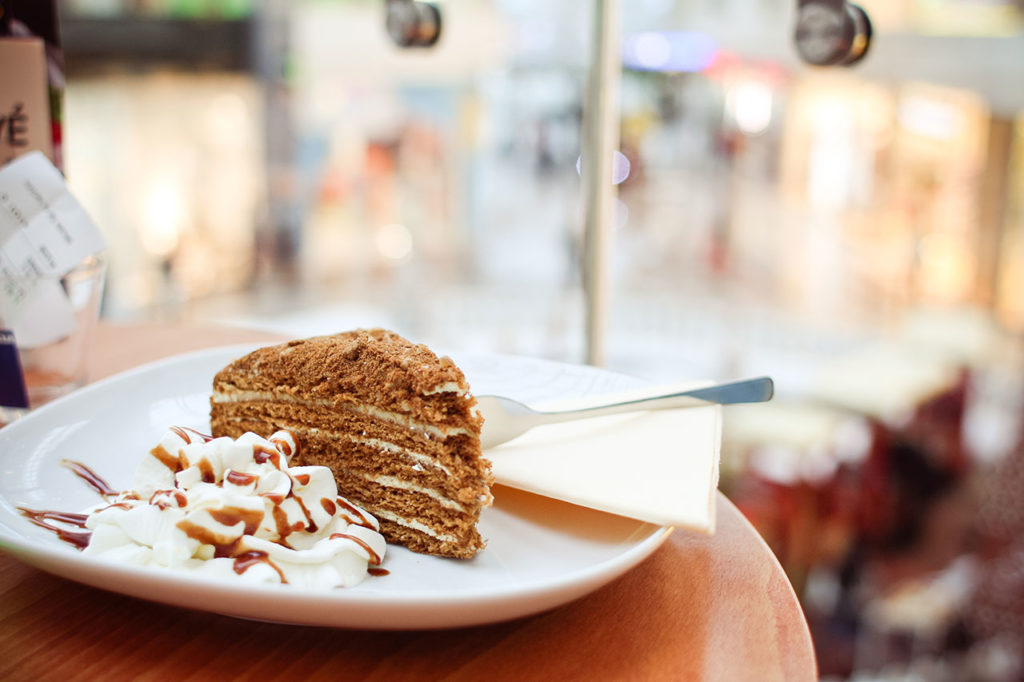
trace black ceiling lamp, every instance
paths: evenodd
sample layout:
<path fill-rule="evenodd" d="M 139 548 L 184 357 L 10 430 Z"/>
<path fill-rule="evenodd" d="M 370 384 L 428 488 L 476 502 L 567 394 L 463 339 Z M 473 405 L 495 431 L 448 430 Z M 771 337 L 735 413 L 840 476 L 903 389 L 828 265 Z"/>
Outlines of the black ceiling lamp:
<path fill-rule="evenodd" d="M 872 36 L 872 26 L 867 14 L 861 7 L 843 0 L 798 0 L 794 40 L 798 53 L 805 62 L 816 66 L 852 65 L 863 59 L 868 51 Z"/>
<path fill-rule="evenodd" d="M 416 0 L 386 0 L 386 27 L 389 35 L 396 45 L 406 48 L 413 47 L 433 47 L 440 39 L 442 23 L 440 9 L 433 3 Z"/>

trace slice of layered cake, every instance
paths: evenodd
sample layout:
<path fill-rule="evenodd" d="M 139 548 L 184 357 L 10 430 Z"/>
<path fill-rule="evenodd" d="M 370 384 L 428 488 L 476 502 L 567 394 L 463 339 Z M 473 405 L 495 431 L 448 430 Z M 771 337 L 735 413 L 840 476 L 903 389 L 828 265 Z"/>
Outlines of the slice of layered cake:
<path fill-rule="evenodd" d="M 231 363 L 215 376 L 211 401 L 211 426 L 213 435 L 237 437 L 248 431 L 266 436 L 278 430 L 289 430 L 299 442 L 297 465 L 325 465 L 334 472 L 340 493 L 375 516 L 380 522 L 382 535 L 417 552 L 468 559 L 485 545 L 476 527 L 482 509 L 492 503 L 490 463 L 481 456 L 480 433 L 482 422 L 464 375 L 452 361 L 386 330 L 372 329 L 294 341 L 256 351 Z"/>

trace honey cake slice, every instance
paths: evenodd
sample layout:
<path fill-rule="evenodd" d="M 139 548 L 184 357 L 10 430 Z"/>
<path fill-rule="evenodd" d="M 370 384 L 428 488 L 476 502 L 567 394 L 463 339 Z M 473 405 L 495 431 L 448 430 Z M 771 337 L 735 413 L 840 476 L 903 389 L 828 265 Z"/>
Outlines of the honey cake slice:
<path fill-rule="evenodd" d="M 298 465 L 325 465 L 334 472 L 340 493 L 375 516 L 386 539 L 418 552 L 447 557 L 470 558 L 485 544 L 476 527 L 481 511 L 492 503 L 490 463 L 482 457 L 480 441 L 481 417 L 464 375 L 449 357 L 439 357 L 423 344 L 414 344 L 395 333 L 382 329 L 358 330 L 264 347 L 232 362 L 215 376 L 211 401 L 212 435 L 236 438 L 249 430 L 264 437 L 279 430 L 289 430 L 298 441 Z"/>

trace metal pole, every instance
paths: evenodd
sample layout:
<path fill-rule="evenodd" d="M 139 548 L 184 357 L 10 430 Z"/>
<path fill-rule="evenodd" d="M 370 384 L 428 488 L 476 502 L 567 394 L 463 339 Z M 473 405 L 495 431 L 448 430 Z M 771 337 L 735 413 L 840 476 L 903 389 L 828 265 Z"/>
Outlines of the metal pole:
<path fill-rule="evenodd" d="M 608 302 L 609 251 L 611 239 L 611 220 L 616 189 L 612 182 L 612 163 L 619 136 L 619 109 L 618 94 L 621 64 L 619 45 L 620 0 L 595 0 L 592 30 L 592 49 L 583 119 L 583 144 L 581 170 L 583 188 L 584 236 L 583 282 L 585 303 L 585 354 L 587 364 L 601 366 L 605 361 L 605 332 Z"/>

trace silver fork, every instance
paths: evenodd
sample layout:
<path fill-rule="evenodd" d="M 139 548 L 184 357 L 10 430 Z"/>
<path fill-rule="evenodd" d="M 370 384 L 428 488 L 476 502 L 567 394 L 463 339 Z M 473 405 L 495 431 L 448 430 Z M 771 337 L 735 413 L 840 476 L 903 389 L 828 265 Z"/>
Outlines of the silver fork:
<path fill-rule="evenodd" d="M 579 409 L 556 411 L 538 411 L 510 398 L 492 395 L 477 396 L 478 407 L 485 419 L 481 436 L 483 449 L 488 449 L 512 439 L 539 425 L 629 412 L 703 406 L 711 404 L 731 404 L 763 402 L 772 399 L 775 385 L 770 377 L 758 377 L 661 395 L 651 396 L 625 401 Z"/>

